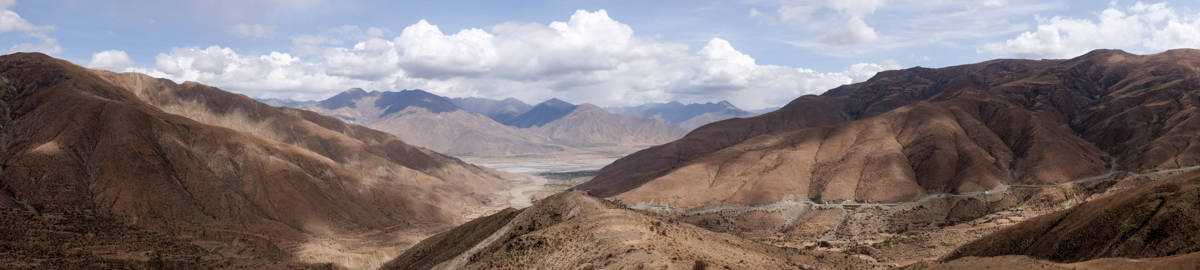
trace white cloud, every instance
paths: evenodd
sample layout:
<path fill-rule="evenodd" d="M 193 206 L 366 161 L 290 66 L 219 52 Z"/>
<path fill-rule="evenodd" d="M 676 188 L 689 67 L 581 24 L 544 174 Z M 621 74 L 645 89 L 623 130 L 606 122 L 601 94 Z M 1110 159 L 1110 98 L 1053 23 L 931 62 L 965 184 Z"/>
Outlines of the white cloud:
<path fill-rule="evenodd" d="M 822 37 L 821 42 L 832 45 L 855 45 L 875 41 L 878 37 L 874 29 L 866 24 L 861 18 L 851 17 L 847 23 L 841 28 L 828 33 Z"/>
<path fill-rule="evenodd" d="M 401 54 L 401 66 L 412 76 L 426 78 L 433 78 L 469 74 L 478 74 L 490 70 L 495 64 L 499 57 L 496 46 L 493 42 L 494 36 L 480 29 L 466 29 L 452 35 L 444 35 L 437 26 L 430 24 L 426 20 L 422 20 L 417 23 L 402 30 L 401 36 L 394 38 L 394 44 L 398 47 Z"/>
<path fill-rule="evenodd" d="M 37 43 L 22 42 L 13 45 L 6 49 L 3 53 L 22 52 L 42 52 L 50 54 L 58 54 L 62 49 L 58 44 L 57 40 L 47 35 L 47 32 L 53 29 L 53 27 L 35 25 L 27 21 L 17 13 L 10 9 L 17 4 L 15 0 L 0 0 L 0 33 L 9 32 L 20 32 L 30 39 L 37 41 Z"/>
<path fill-rule="evenodd" d="M 242 23 L 231 26 L 229 30 L 230 33 L 238 37 L 245 38 L 256 38 L 261 39 L 274 37 L 275 33 L 275 26 L 256 24 L 246 24 Z"/>
<path fill-rule="evenodd" d="M 156 76 L 169 78 L 179 81 L 195 81 L 213 84 L 217 86 L 258 96 L 273 96 L 294 95 L 306 98 L 311 98 L 325 95 L 334 89 L 342 89 L 354 86 L 382 86 L 345 77 L 328 74 L 327 68 L 313 63 L 307 63 L 287 53 L 273 52 L 263 55 L 253 55 L 243 56 L 236 53 L 233 49 L 215 46 L 205 48 L 191 47 L 174 49 L 169 53 L 157 54 L 155 68 L 150 74 Z"/>
<path fill-rule="evenodd" d="M 504 23 L 486 29 L 465 29 L 449 35 L 424 19 L 405 28 L 398 36 L 386 40 L 384 30 L 347 27 L 348 31 L 362 34 L 322 34 L 293 37 L 294 54 L 275 52 L 263 55 L 240 55 L 232 49 L 218 46 L 177 48 L 156 58 L 155 74 L 174 79 L 198 81 L 260 97 L 323 98 L 350 87 L 385 90 L 420 88 L 450 96 L 514 97 L 533 102 L 555 97 L 603 105 L 631 105 L 672 100 L 691 102 L 725 99 L 750 109 L 782 105 L 802 94 L 816 94 L 843 84 L 864 80 L 880 70 L 898 68 L 895 63 L 854 65 L 844 72 L 822 73 L 800 68 L 760 64 L 724 39 L 712 38 L 703 48 L 693 49 L 686 45 L 636 35 L 630 26 L 614 20 L 603 10 L 592 12 L 576 11 L 567 21 L 546 24 Z"/>
<path fill-rule="evenodd" d="M 87 66 L 93 68 L 103 69 L 116 72 L 124 72 L 133 70 L 134 64 L 126 52 L 119 50 L 108 50 L 95 53 Z"/>
<path fill-rule="evenodd" d="M 831 1 L 830 6 L 834 9 L 851 17 L 861 18 L 873 14 L 877 9 L 885 4 L 886 0 L 843 0 L 839 1 Z"/>
<path fill-rule="evenodd" d="M 1151 52 L 1184 47 L 1195 48 L 1200 47 L 1200 16 L 1178 12 L 1165 3 L 1147 4 L 1138 2 L 1122 10 L 1114 4 L 1100 13 L 1093 19 L 1085 19 L 1056 16 L 1048 19 L 1040 18 L 1035 31 L 1021 33 L 1016 37 L 1003 42 L 991 43 L 980 48 L 978 52 L 1010 55 L 1025 58 L 1067 58 L 1077 56 L 1094 49 L 1107 48 L 1119 48 L 1139 52 Z"/>
<path fill-rule="evenodd" d="M 889 70 L 900 69 L 901 67 L 896 61 L 887 61 L 883 64 L 865 63 L 860 63 L 852 65 L 848 70 L 843 73 L 850 77 L 853 81 L 857 82 L 866 81 L 879 72 Z"/>
<path fill-rule="evenodd" d="M 814 15 L 819 9 L 823 7 L 822 5 L 781 5 L 777 10 L 780 21 L 787 23 L 800 24 L 804 24 L 808 23 L 812 20 Z"/>
<path fill-rule="evenodd" d="M 874 28 L 867 24 L 867 18 L 879 8 L 885 5 L 886 0 L 827 0 L 785 4 L 780 5 L 777 9 L 778 21 L 787 24 L 815 30 L 825 31 L 818 40 L 820 44 L 835 46 L 866 44 L 877 40 L 878 36 Z"/>
<path fill-rule="evenodd" d="M 752 19 L 758 18 L 758 17 L 762 16 L 762 13 L 756 8 L 751 8 L 748 13 L 747 18 Z"/>

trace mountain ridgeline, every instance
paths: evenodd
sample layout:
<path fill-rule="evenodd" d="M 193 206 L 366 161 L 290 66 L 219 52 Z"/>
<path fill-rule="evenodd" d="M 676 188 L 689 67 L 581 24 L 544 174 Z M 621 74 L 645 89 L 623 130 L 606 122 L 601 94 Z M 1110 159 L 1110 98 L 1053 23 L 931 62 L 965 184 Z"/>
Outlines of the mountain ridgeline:
<path fill-rule="evenodd" d="M 692 130 L 700 126 L 710 123 L 732 118 L 755 116 L 757 114 L 740 109 L 727 101 L 721 101 L 716 103 L 699 103 L 685 104 L 677 102 L 663 103 L 653 103 L 630 107 L 614 107 L 608 109 L 615 113 L 633 117 L 660 119 L 668 123 L 679 126 L 687 130 Z"/>
<path fill-rule="evenodd" d="M 522 128 L 540 127 L 566 116 L 574 111 L 578 106 L 558 99 L 551 99 L 538 104 L 527 111 L 519 115 L 508 121 L 503 123 L 507 125 Z"/>
<path fill-rule="evenodd" d="M 534 107 L 514 98 L 507 98 L 502 100 L 498 100 L 472 97 L 473 98 L 452 98 L 450 102 L 467 111 L 487 116 L 497 122 L 504 123 L 509 122 L 533 108 Z"/>
<path fill-rule="evenodd" d="M 408 90 L 396 92 L 365 91 L 360 89 L 351 89 L 325 100 L 301 108 L 332 116 L 394 134 L 407 142 L 426 147 L 439 152 L 463 156 L 514 156 L 548 154 L 570 152 L 580 148 L 610 146 L 645 146 L 663 143 L 681 137 L 684 130 L 658 120 L 627 117 L 613 114 L 589 104 L 575 105 L 555 98 L 532 106 L 514 99 L 496 100 L 480 98 L 447 98 L 420 90 Z"/>

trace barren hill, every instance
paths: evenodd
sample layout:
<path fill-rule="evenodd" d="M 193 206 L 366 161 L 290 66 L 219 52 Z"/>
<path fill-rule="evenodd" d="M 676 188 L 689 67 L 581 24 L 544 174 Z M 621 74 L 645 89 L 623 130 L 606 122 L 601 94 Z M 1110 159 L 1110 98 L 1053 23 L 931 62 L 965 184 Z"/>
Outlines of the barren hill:
<path fill-rule="evenodd" d="M 565 192 L 547 198 L 526 209 L 505 211 L 470 222 L 454 229 L 426 239 L 386 265 L 383 269 L 570 269 L 611 268 L 618 269 L 644 267 L 678 269 L 803 269 L 815 266 L 826 268 L 864 263 L 856 258 L 839 254 L 821 254 L 781 248 L 745 240 L 731 235 L 712 232 L 692 225 L 650 216 L 580 192 Z"/>
<path fill-rule="evenodd" d="M 633 118 L 610 113 L 594 105 L 589 104 L 577 105 L 569 114 L 551 122 L 533 129 L 554 141 L 570 145 L 580 146 L 603 145 L 649 145 L 669 141 L 684 135 L 684 130 L 656 119 Z"/>
<path fill-rule="evenodd" d="M 1200 92 L 1195 91 L 1200 84 L 1200 50 L 1175 50 L 1153 55 L 1134 55 L 1119 51 L 1099 50 L 1070 60 L 1000 60 L 938 69 L 918 68 L 882 72 L 866 82 L 839 87 L 819 96 L 802 96 L 779 110 L 756 117 L 722 121 L 701 127 L 679 140 L 632 154 L 604 168 L 596 178 L 575 188 L 603 196 L 619 196 L 637 201 L 660 201 L 700 205 L 725 203 L 757 203 L 790 196 L 796 199 L 882 201 L 906 201 L 927 193 L 980 191 L 1018 183 L 1055 183 L 1105 172 L 1110 155 L 1117 166 L 1136 170 L 1167 169 L 1200 164 L 1200 116 Z"/>
<path fill-rule="evenodd" d="M 275 107 L 197 83 L 178 84 L 133 73 L 119 74 L 90 70 L 40 54 L 19 53 L 0 57 L 0 139 L 0 177 L 7 205 L 45 216 L 68 214 L 106 218 L 177 237 L 183 241 L 204 241 L 254 253 L 258 250 L 283 250 L 290 255 L 307 254 L 301 249 L 314 238 L 335 239 L 341 236 L 373 232 L 404 234 L 445 227 L 461 222 L 471 209 L 483 207 L 495 200 L 489 194 L 504 185 L 498 174 L 431 151 L 403 143 L 391 135 L 305 111 Z M 401 235 L 393 234 L 389 245 L 404 245 Z M 326 257 L 296 257 L 300 260 L 333 260 Z"/>

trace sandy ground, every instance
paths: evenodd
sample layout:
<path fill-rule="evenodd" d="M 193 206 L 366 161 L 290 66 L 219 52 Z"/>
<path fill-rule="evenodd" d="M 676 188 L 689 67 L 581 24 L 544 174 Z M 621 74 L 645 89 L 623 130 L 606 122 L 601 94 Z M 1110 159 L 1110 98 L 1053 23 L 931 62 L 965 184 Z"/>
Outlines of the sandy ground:
<path fill-rule="evenodd" d="M 491 157 L 487 158 L 461 157 L 464 161 L 477 165 L 509 173 L 518 174 L 526 178 L 512 181 L 512 186 L 505 191 L 510 198 L 509 203 L 512 208 L 523 208 L 532 205 L 533 201 L 567 189 L 574 185 L 588 180 L 591 176 L 590 172 L 596 171 L 623 156 L 639 150 L 633 147 L 620 148 L 611 147 L 592 149 L 586 152 L 564 153 L 540 156 L 528 156 L 501 158 Z M 543 174 L 552 173 L 578 173 L 582 176 L 568 179 L 554 178 L 547 178 Z"/>

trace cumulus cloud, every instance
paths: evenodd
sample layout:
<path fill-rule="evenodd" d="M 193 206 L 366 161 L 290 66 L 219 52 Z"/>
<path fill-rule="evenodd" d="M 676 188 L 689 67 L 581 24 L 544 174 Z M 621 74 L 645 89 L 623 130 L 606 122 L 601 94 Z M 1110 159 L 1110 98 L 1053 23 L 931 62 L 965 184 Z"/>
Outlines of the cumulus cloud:
<path fill-rule="evenodd" d="M 605 10 L 591 12 L 579 10 L 567 20 L 546 24 L 524 23 L 502 23 L 487 30 L 470 28 L 448 33 L 428 21 L 420 21 L 403 29 L 398 36 L 387 38 L 383 29 L 352 27 L 354 34 L 341 35 L 328 33 L 293 37 L 293 47 L 298 53 L 273 52 L 262 55 L 243 55 L 230 48 L 217 46 L 177 48 L 157 56 L 154 73 L 171 79 L 199 81 L 261 97 L 323 98 L 350 87 L 386 90 L 419 88 L 450 96 L 516 97 L 533 103 L 553 97 L 602 105 L 632 105 L 673 100 L 692 102 L 725 99 L 751 109 L 783 105 L 799 95 L 819 93 L 843 84 L 864 80 L 880 70 L 898 68 L 896 63 L 853 65 L 845 72 L 823 73 L 801 68 L 758 64 L 754 58 L 739 51 L 728 40 L 713 38 L 701 48 L 636 35 L 632 28 L 611 18 Z"/>
<path fill-rule="evenodd" d="M 878 40 L 878 35 L 873 27 L 867 24 L 866 19 L 885 4 L 885 0 L 845 0 L 843 1 L 812 1 L 800 3 L 782 4 L 776 10 L 778 21 L 787 24 L 816 29 L 832 29 L 824 32 L 818 40 L 821 44 L 837 46 L 865 44 Z M 761 16 L 751 16 L 752 19 Z"/>
<path fill-rule="evenodd" d="M 982 53 L 991 53 L 1009 55 L 1024 58 L 1067 58 L 1077 56 L 1094 49 L 1107 48 L 1120 48 L 1137 52 L 1152 52 L 1177 48 L 1200 48 L 1200 15 L 1179 12 L 1165 3 L 1146 4 L 1138 2 L 1123 9 L 1114 4 L 1100 13 L 1093 19 L 1076 18 L 1057 16 L 1049 18 L 1040 18 L 1035 31 L 1028 31 L 1006 41 L 987 44 L 978 50 Z"/>
<path fill-rule="evenodd" d="M 275 33 L 275 27 L 273 26 L 257 24 L 246 24 L 236 24 L 230 27 L 229 32 L 235 36 L 243 38 L 256 38 L 261 39 L 274 37 Z"/>
<path fill-rule="evenodd" d="M 6 49 L 4 53 L 21 52 L 42 52 L 50 54 L 57 54 L 62 50 L 57 41 L 46 33 L 51 31 L 54 27 L 34 25 L 10 9 L 17 4 L 15 0 L 0 0 L 0 33 L 11 32 L 19 32 L 32 41 L 37 43 L 21 42 L 13 45 Z"/>
<path fill-rule="evenodd" d="M 851 17 L 847 23 L 842 27 L 823 36 L 821 40 L 824 43 L 834 45 L 855 45 L 875 41 L 878 37 L 874 29 L 866 24 L 861 18 Z"/>
<path fill-rule="evenodd" d="M 424 20 L 402 30 L 401 36 L 395 38 L 393 43 L 400 53 L 401 65 L 411 76 L 423 78 L 440 78 L 448 76 L 465 75 L 474 75 L 489 71 L 495 64 L 499 57 L 493 35 L 480 29 L 466 29 L 452 35 L 444 35 L 438 27 Z"/>
<path fill-rule="evenodd" d="M 132 71 L 134 67 L 134 63 L 133 62 L 126 52 L 119 50 L 108 50 L 95 53 L 91 58 L 91 59 L 87 66 L 93 68 L 103 69 L 116 72 L 121 72 Z"/>
<path fill-rule="evenodd" d="M 371 86 L 369 84 L 346 77 L 330 75 L 327 68 L 313 63 L 304 62 L 299 58 L 286 53 L 274 52 L 262 55 L 240 55 L 230 48 L 215 46 L 204 48 L 195 47 L 175 48 L 169 53 L 161 53 L 156 56 L 155 70 L 150 74 L 179 81 L 195 81 L 207 83 L 257 96 L 272 96 L 293 95 L 305 98 L 311 98 L 325 95 L 333 89 L 344 89 L 348 86 Z"/>

